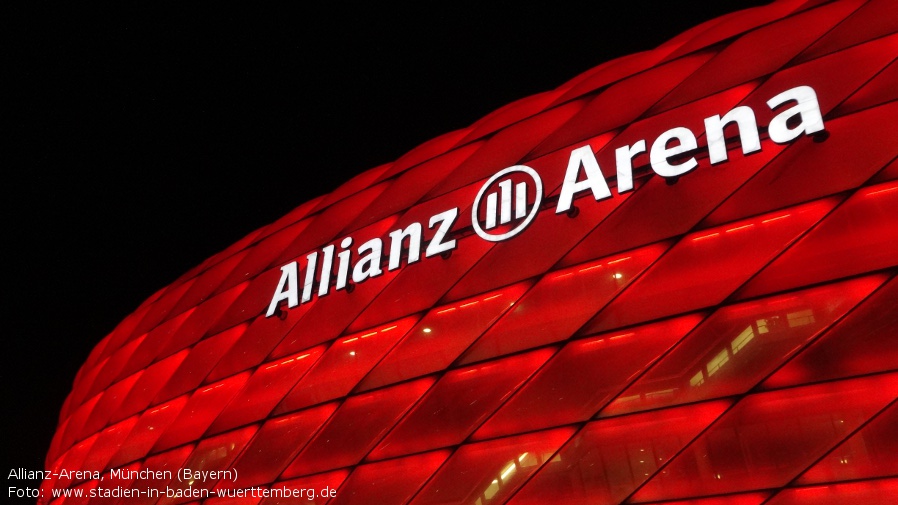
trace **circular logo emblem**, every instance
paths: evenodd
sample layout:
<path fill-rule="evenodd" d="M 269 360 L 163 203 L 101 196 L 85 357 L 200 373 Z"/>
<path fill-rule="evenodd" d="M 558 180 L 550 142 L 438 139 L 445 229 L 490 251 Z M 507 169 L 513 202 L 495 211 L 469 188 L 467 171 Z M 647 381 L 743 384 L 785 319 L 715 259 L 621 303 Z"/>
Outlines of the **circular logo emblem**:
<path fill-rule="evenodd" d="M 542 197 L 542 184 L 539 175 L 532 168 L 522 165 L 517 165 L 502 170 L 493 175 L 480 189 L 472 207 L 472 225 L 477 235 L 487 241 L 496 242 L 502 241 L 521 233 L 532 221 L 539 209 Z"/>

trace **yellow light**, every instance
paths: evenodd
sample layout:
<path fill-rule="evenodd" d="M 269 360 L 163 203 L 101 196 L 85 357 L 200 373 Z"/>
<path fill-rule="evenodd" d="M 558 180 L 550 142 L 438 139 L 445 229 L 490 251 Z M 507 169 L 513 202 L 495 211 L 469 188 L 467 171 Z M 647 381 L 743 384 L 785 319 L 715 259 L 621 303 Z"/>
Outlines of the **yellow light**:
<path fill-rule="evenodd" d="M 514 462 L 511 462 L 503 469 L 499 477 L 504 481 L 508 479 L 508 477 L 516 471 L 516 467 Z"/>

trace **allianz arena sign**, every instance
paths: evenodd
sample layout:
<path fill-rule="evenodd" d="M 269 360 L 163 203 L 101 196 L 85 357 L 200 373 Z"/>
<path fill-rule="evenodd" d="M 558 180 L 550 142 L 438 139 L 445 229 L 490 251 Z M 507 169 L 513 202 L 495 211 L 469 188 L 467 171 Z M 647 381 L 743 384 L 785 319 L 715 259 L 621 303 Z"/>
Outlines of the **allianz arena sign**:
<path fill-rule="evenodd" d="M 433 215 L 425 222 L 416 222 L 388 233 L 388 239 L 377 237 L 366 240 L 353 249 L 356 240 L 350 236 L 307 254 L 305 258 L 280 266 L 281 275 L 266 313 L 266 318 L 280 313 L 283 302 L 291 308 L 336 291 L 353 289 L 355 285 L 410 264 L 435 256 L 447 257 L 459 244 L 453 236 L 460 212 L 458 206 Z M 516 165 L 497 172 L 482 185 L 471 207 L 471 225 L 476 235 L 485 241 L 498 242 L 513 238 L 529 226 L 540 211 L 551 206 L 543 201 L 543 184 L 538 172 L 527 165 Z M 634 190 L 634 158 L 648 153 L 651 171 L 671 181 L 697 168 L 698 139 L 691 129 L 681 126 L 669 129 L 654 139 L 649 148 L 645 139 L 615 148 L 615 184 L 618 195 Z M 766 127 L 766 134 L 777 144 L 788 143 L 800 137 L 825 131 L 816 91 L 811 86 L 799 86 L 784 91 L 769 99 L 765 104 L 776 114 Z M 603 174 L 592 147 L 587 144 L 570 151 L 567 166 L 555 207 L 555 213 L 576 215 L 573 199 L 589 192 L 597 202 L 612 197 L 609 181 Z M 722 115 L 715 115 L 703 119 L 709 164 L 716 165 L 728 161 L 725 129 L 733 123 L 737 128 L 737 142 L 745 155 L 761 151 L 762 145 L 755 113 L 751 107 L 739 106 Z M 431 232 L 425 242 L 424 226 Z"/>
<path fill-rule="evenodd" d="M 310 502 L 332 505 L 423 505 L 660 504 L 796 505 L 896 503 L 898 400 L 898 258 L 898 3 L 892 1 L 783 1 L 710 21 L 652 50 L 602 64 L 538 95 L 518 100 L 459 130 L 439 136 L 301 205 L 211 257 L 149 298 L 96 345 L 73 382 L 47 455 L 38 504 L 62 505 L 139 496 L 140 503 L 251 504 Z M 41 476 L 26 467 L 17 489 Z M 179 481 L 179 470 L 189 470 L 201 477 Z"/>

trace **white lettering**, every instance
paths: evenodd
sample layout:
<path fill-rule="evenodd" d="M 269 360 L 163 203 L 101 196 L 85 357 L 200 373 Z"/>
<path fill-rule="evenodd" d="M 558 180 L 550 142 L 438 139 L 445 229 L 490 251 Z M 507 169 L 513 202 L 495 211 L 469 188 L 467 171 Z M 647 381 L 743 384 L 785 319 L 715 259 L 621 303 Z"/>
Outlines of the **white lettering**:
<path fill-rule="evenodd" d="M 304 279 L 302 301 L 304 303 L 311 300 L 313 286 L 318 253 L 314 251 L 307 256 L 306 274 Z"/>
<path fill-rule="evenodd" d="M 808 135 L 824 130 L 823 119 L 815 91 L 810 86 L 800 86 L 783 92 L 768 100 L 767 104 L 772 110 L 789 101 L 797 101 L 796 105 L 780 113 L 772 119 L 768 129 L 769 136 L 775 143 L 786 143 L 796 138 L 803 132 Z M 793 128 L 789 128 L 788 121 L 797 115 L 801 121 Z"/>
<path fill-rule="evenodd" d="M 277 311 L 277 307 L 281 301 L 286 299 L 288 308 L 292 308 L 299 305 L 298 288 L 298 266 L 295 261 L 281 267 L 281 275 L 278 286 L 267 310 L 266 317 L 270 317 Z"/>
<path fill-rule="evenodd" d="M 430 218 L 429 224 L 429 228 L 433 229 L 436 224 L 440 225 L 436 231 L 433 238 L 426 248 L 425 256 L 430 257 L 444 252 L 453 250 L 456 246 L 456 240 L 443 241 L 457 218 L 459 209 L 457 207 L 435 215 Z"/>
<path fill-rule="evenodd" d="M 382 258 L 382 252 L 383 242 L 379 237 L 366 242 L 359 247 L 358 252 L 361 256 L 358 260 L 353 270 L 352 278 L 354 283 L 359 283 L 369 278 L 379 276 L 382 272 L 380 265 Z M 362 255 L 363 251 L 368 251 L 366 254 Z"/>
<path fill-rule="evenodd" d="M 521 232 L 539 212 L 542 195 L 542 184 L 539 174 L 528 166 L 518 165 L 501 170 L 486 181 L 474 201 L 471 225 L 478 236 L 487 241 L 503 241 Z M 336 244 L 330 244 L 307 254 L 301 300 L 298 293 L 300 266 L 296 260 L 281 267 L 281 276 L 266 313 L 267 318 L 277 313 L 279 304 L 286 300 L 288 308 L 311 301 L 317 280 L 319 297 L 329 293 L 335 258 Z M 790 142 L 804 133 L 808 135 L 824 130 L 822 115 L 815 91 L 809 86 L 799 86 L 782 92 L 766 102 L 772 111 L 790 101 L 796 104 L 774 116 L 767 128 L 770 139 L 778 143 Z M 704 119 L 709 161 L 712 165 L 727 161 L 728 157 L 725 129 L 733 123 L 737 126 L 735 140 L 740 143 L 744 156 L 762 149 L 755 112 L 748 106 L 739 106 L 722 115 L 714 115 Z M 573 207 L 573 198 L 589 190 L 596 201 L 611 197 L 612 193 L 590 145 L 571 150 L 555 213 L 567 212 Z M 696 135 L 687 127 L 677 127 L 666 131 L 655 139 L 648 154 L 651 167 L 660 177 L 677 177 L 694 169 L 698 164 L 695 156 L 688 155 L 697 148 Z M 358 283 L 383 274 L 384 242 L 382 238 L 372 238 L 358 247 L 355 265 L 350 247 L 353 243 L 353 237 L 344 237 L 340 243 L 340 250 L 336 254 L 336 290 L 347 288 L 351 273 L 351 282 Z M 408 265 L 421 260 L 423 233 L 422 223 L 416 222 L 390 232 L 390 250 L 386 268 L 393 270 L 400 268 L 404 255 Z M 457 240 L 449 238 L 459 213 L 459 206 L 430 216 L 428 228 L 435 231 L 424 252 L 425 258 L 439 255 L 457 248 Z M 512 230 L 501 234 L 488 234 L 479 226 L 478 213 L 481 198 L 497 179 L 512 172 L 527 174 L 533 181 L 536 193 L 535 202 L 527 212 L 527 192 L 530 182 L 499 180 L 498 189 L 486 195 L 486 228 L 504 225 L 515 219 L 526 219 Z M 619 194 L 633 190 L 634 159 L 646 151 L 646 139 L 615 149 L 617 188 Z M 316 269 L 320 252 L 321 270 Z M 582 166 L 584 180 L 579 180 Z"/>
<path fill-rule="evenodd" d="M 350 259 L 351 251 L 346 250 L 352 243 L 352 237 L 345 237 L 339 246 L 345 250 L 338 253 L 338 259 L 337 280 L 335 288 L 337 290 L 345 288 L 347 284 L 348 272 L 350 264 Z"/>
<path fill-rule="evenodd" d="M 697 147 L 697 141 L 692 131 L 684 127 L 677 127 L 662 133 L 653 143 L 650 154 L 650 160 L 653 170 L 658 174 L 664 177 L 675 177 L 688 172 L 697 166 L 697 161 L 692 157 L 678 165 L 670 165 L 669 158 L 691 151 Z M 676 145 L 668 147 L 671 140 L 677 141 Z"/>
<path fill-rule="evenodd" d="M 616 157 L 617 190 L 619 194 L 633 189 L 633 183 L 632 172 L 633 168 L 632 161 L 635 156 L 646 151 L 646 146 L 645 140 L 641 140 L 630 146 L 626 146 L 616 149 L 615 153 Z"/>
<path fill-rule="evenodd" d="M 333 264 L 333 259 L 335 247 L 332 243 L 322 249 L 323 257 L 320 277 L 319 282 L 318 296 L 322 297 L 328 294 L 330 285 L 331 272 Z"/>
<path fill-rule="evenodd" d="M 587 145 L 574 150 L 571 153 L 556 209 L 557 214 L 566 212 L 570 209 L 574 195 L 587 189 L 591 190 L 596 201 L 606 198 L 611 197 L 611 193 L 599 166 L 591 147 Z M 577 180 L 582 165 L 586 177 L 582 182 Z"/>
<path fill-rule="evenodd" d="M 403 249 L 402 244 L 405 237 L 409 237 L 408 257 L 407 264 L 412 264 L 420 259 L 422 233 L 422 227 L 420 223 L 415 222 L 403 230 L 395 230 L 389 234 L 391 238 L 390 254 L 388 266 L 388 270 L 394 270 L 399 268 Z"/>
<path fill-rule="evenodd" d="M 742 145 L 743 155 L 761 150 L 760 140 L 754 113 L 750 107 L 742 106 L 732 110 L 722 117 L 718 115 L 704 119 L 710 162 L 714 164 L 728 160 L 724 129 L 728 123 L 736 122 L 739 133 L 738 137 Z"/>

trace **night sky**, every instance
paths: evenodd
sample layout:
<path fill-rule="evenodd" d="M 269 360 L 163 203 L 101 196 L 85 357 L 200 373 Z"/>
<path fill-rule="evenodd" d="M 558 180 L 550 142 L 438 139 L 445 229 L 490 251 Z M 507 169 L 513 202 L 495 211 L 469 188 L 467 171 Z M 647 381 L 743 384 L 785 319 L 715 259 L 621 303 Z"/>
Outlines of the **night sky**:
<path fill-rule="evenodd" d="M 5 121 L 3 266 L 7 280 L 4 301 L 6 363 L 3 368 L 5 472 L 12 468 L 40 469 L 71 381 L 92 347 L 149 296 L 212 255 L 313 197 L 330 192 L 355 174 L 393 160 L 431 138 L 467 126 L 492 111 L 515 100 L 553 88 L 609 59 L 654 47 L 702 21 L 767 1 L 655 2 L 630 0 L 613 7 L 598 3 L 586 10 L 550 1 L 540 8 L 521 4 L 420 6 L 411 11 L 369 6 L 357 11 L 317 5 L 289 10 L 227 9 L 215 3 L 192 5 L 150 3 L 107 10 L 50 6 L 35 2 L 6 8 L 5 51 L 12 61 L 3 67 Z"/>

